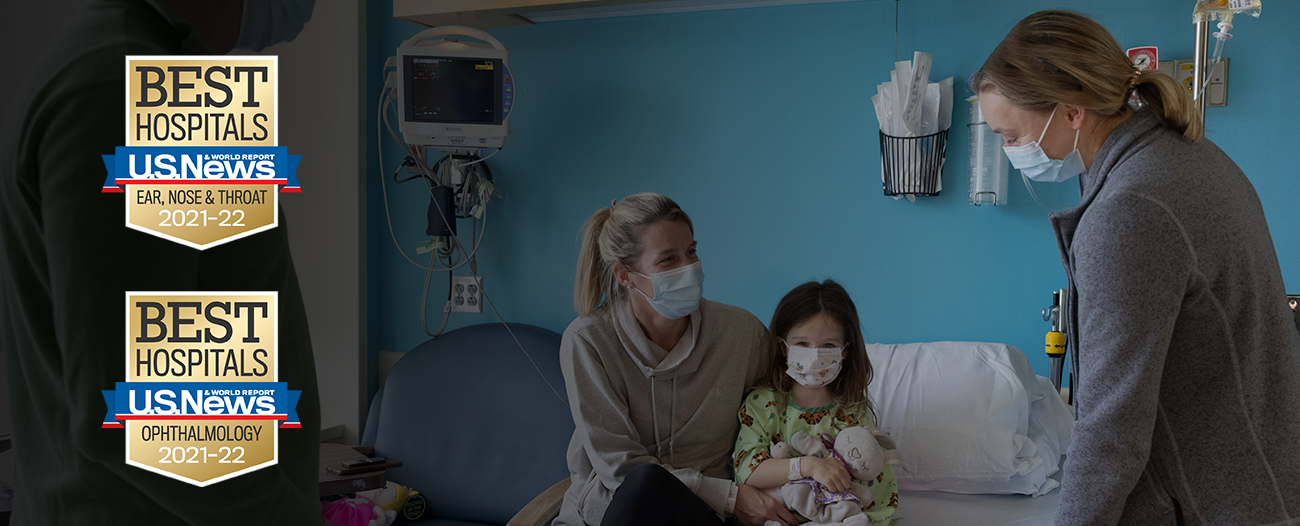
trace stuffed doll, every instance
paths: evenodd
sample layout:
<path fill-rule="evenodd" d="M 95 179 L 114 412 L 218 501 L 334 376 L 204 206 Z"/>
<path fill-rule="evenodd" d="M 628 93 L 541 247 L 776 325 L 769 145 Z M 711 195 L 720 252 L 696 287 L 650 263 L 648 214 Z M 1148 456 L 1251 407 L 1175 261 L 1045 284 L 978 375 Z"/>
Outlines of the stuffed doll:
<path fill-rule="evenodd" d="M 801 431 L 792 436 L 788 442 L 779 442 L 771 447 L 770 452 L 773 458 L 792 458 L 796 453 L 824 458 L 835 458 L 845 463 L 847 469 L 854 479 L 848 492 L 836 494 L 811 478 L 788 482 L 780 488 L 768 493 L 781 500 L 784 505 L 811 520 L 810 526 L 867 526 L 870 522 L 862 512 L 863 503 L 872 501 L 872 495 L 863 481 L 877 478 L 886 464 L 904 466 L 894 450 L 895 445 L 886 433 L 862 427 L 844 428 L 833 441 L 828 433 L 817 437 Z"/>

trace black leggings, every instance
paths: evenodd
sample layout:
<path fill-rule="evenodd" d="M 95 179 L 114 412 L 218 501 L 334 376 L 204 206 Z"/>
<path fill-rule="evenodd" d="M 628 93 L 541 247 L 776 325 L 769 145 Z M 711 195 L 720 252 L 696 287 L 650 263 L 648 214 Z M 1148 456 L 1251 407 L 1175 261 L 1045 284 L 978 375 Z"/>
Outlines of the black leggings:
<path fill-rule="evenodd" d="M 678 479 L 659 465 L 653 464 L 644 464 L 631 469 L 616 492 L 604 515 L 601 526 L 637 526 L 641 525 L 710 526 L 721 526 L 725 524 L 707 505 Z"/>

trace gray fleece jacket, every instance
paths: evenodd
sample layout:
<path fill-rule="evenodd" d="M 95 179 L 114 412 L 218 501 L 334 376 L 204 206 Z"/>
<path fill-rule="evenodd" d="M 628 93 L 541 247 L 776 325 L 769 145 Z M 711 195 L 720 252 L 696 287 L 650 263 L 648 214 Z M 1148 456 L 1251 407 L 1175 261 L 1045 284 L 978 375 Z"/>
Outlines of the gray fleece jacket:
<path fill-rule="evenodd" d="M 560 360 L 576 428 L 567 453 L 572 484 L 564 497 L 556 525 L 599 524 L 613 496 L 627 474 L 635 465 L 657 463 L 677 477 L 717 513 L 724 513 L 732 488 L 732 452 L 739 425 L 736 414 L 747 388 L 756 382 L 764 367 L 766 327 L 745 309 L 703 299 L 698 310 L 689 316 L 689 328 L 675 347 L 666 351 L 647 339 L 624 300 L 605 305 L 592 315 L 575 319 L 562 335 Z"/>
<path fill-rule="evenodd" d="M 1286 301 L 1278 260 L 1258 197 L 1247 178 L 1228 156 L 1207 139 L 1191 143 L 1144 111 L 1124 122 L 1105 142 L 1082 181 L 1082 201 L 1079 208 L 1051 215 L 1071 289 L 1070 337 L 1074 355 L 1076 414 L 1056 525 L 1171 524 L 1300 525 L 1300 341 Z"/>

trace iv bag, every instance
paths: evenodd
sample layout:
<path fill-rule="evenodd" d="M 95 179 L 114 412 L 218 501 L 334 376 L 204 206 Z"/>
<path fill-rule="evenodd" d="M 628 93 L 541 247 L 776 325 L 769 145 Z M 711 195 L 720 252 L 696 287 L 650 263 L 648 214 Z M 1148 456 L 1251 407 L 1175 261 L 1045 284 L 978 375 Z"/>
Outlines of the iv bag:
<path fill-rule="evenodd" d="M 1231 21 L 1233 16 L 1244 13 L 1258 18 L 1260 16 L 1262 0 L 1195 0 L 1195 6 L 1193 12 L 1193 23 L 1223 20 Z"/>

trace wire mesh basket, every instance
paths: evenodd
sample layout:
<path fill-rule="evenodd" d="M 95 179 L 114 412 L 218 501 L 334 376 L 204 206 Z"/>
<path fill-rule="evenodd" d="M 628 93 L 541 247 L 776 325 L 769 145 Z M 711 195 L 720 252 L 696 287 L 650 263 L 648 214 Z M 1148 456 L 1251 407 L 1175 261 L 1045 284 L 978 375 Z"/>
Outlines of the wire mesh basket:
<path fill-rule="evenodd" d="M 896 137 L 880 132 L 881 155 L 884 192 L 885 196 L 914 195 L 934 196 L 940 193 L 940 179 L 945 160 L 948 131 L 944 130 L 934 134 L 918 137 Z"/>

